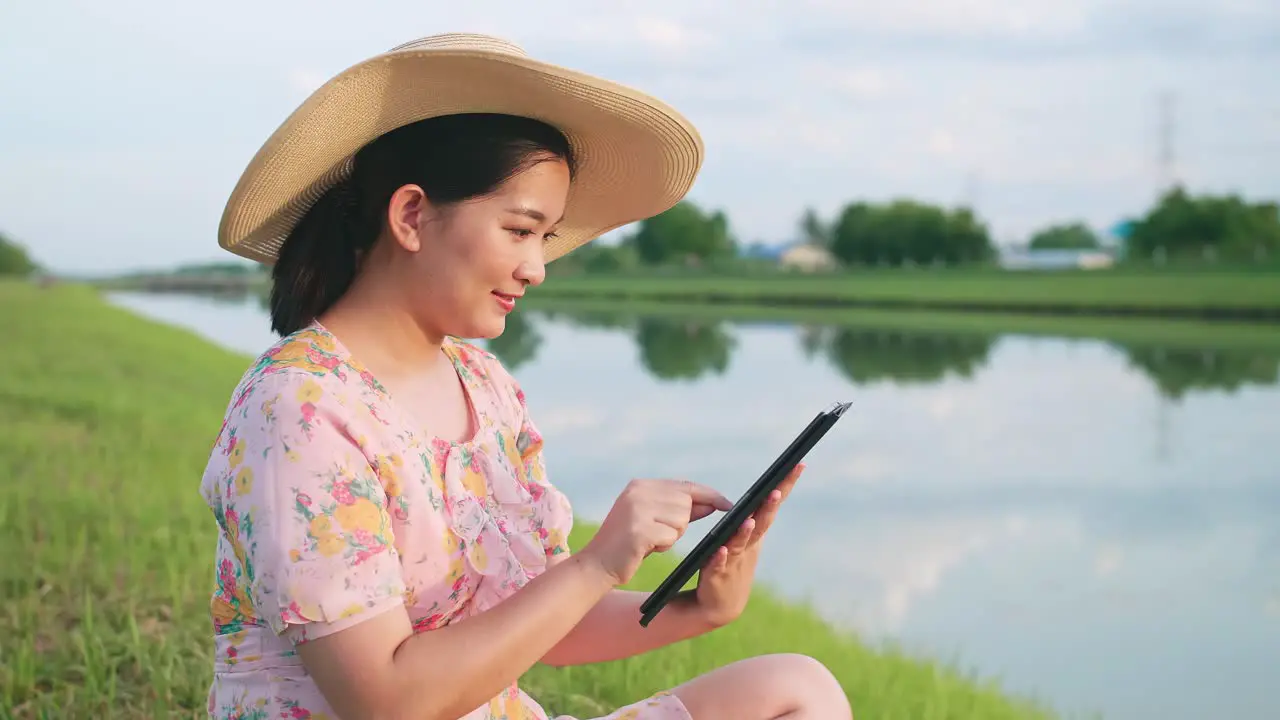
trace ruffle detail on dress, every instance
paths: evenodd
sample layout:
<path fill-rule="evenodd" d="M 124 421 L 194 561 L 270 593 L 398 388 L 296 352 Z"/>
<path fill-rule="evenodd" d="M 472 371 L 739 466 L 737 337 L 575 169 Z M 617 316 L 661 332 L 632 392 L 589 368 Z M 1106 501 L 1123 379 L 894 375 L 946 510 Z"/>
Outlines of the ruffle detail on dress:
<path fill-rule="evenodd" d="M 470 447 L 454 445 L 444 451 L 439 470 L 443 476 L 445 513 L 451 531 L 462 540 L 469 569 L 481 577 L 467 615 L 474 615 L 489 609 L 522 587 L 546 569 L 549 548 L 543 526 L 559 526 L 565 509 L 557 490 L 539 484 L 531 491 L 500 458 L 498 450 L 482 445 Z"/>

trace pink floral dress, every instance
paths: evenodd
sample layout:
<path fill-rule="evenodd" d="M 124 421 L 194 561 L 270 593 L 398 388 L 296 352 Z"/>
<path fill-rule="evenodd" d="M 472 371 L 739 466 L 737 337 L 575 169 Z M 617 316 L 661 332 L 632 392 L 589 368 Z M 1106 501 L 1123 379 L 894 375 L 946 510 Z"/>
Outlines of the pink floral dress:
<path fill-rule="evenodd" d="M 511 596 L 546 568 L 549 558 L 565 552 L 573 515 L 566 497 L 545 478 L 541 437 L 528 416 L 522 391 L 493 355 L 453 339 L 443 346 L 462 380 L 479 431 L 468 443 L 423 436 L 396 406 L 387 391 L 323 326 L 316 324 L 282 339 L 259 358 L 236 388 L 200 487 L 220 529 L 216 553 L 216 587 L 211 600 L 216 666 L 207 704 L 210 716 L 222 720 L 301 718 L 338 720 L 300 662 L 294 645 L 347 628 L 379 613 L 403 605 L 418 633 L 481 613 Z M 469 720 L 548 717 L 543 709 L 515 683 L 465 717 Z M 689 718 L 677 697 L 662 693 L 615 711 L 609 718 Z"/>

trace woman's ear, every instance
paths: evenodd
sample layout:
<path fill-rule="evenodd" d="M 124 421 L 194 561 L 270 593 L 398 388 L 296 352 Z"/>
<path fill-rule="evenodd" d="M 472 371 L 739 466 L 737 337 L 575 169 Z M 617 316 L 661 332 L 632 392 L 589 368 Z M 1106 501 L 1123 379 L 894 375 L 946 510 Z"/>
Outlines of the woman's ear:
<path fill-rule="evenodd" d="M 406 251 L 415 252 L 421 249 L 421 233 L 432 212 L 429 201 L 421 188 L 413 184 L 408 184 L 400 187 L 393 193 L 388 204 L 386 221 L 389 233 L 394 242 Z"/>

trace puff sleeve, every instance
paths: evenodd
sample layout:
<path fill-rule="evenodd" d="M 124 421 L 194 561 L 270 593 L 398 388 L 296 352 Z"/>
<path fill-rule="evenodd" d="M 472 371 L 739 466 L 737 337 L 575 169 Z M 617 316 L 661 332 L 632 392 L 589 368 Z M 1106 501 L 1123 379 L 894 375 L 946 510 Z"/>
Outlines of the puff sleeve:
<path fill-rule="evenodd" d="M 283 371 L 259 377 L 235 400 L 206 473 L 205 493 L 222 530 L 222 541 L 231 546 L 253 615 L 293 642 L 303 642 L 347 628 L 375 614 L 403 604 L 405 587 L 387 508 L 386 493 L 357 438 L 361 437 L 346 391 L 336 379 L 298 371 Z"/>

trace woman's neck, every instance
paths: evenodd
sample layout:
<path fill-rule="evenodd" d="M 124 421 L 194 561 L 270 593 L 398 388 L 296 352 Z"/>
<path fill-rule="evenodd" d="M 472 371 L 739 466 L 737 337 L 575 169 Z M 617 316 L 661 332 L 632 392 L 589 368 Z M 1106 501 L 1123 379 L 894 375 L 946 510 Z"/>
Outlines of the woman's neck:
<path fill-rule="evenodd" d="M 441 351 L 445 335 L 423 327 L 391 297 L 383 297 L 375 287 L 354 287 L 317 320 L 332 333 L 364 364 L 378 368 L 376 375 L 415 376 L 445 360 Z"/>

